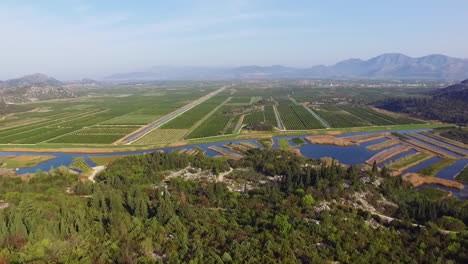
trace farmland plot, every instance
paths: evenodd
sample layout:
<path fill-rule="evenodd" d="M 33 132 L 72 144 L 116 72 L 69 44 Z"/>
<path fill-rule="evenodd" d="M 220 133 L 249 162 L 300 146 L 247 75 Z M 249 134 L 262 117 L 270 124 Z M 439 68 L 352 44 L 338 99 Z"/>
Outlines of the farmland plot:
<path fill-rule="evenodd" d="M 256 111 L 246 115 L 244 118 L 244 124 L 249 125 L 249 124 L 252 125 L 260 124 L 265 122 L 264 112 L 262 111 Z"/>
<path fill-rule="evenodd" d="M 264 113 L 265 123 L 275 127 L 279 126 L 273 109 L 273 106 L 269 105 L 268 105 L 264 107 Z"/>
<path fill-rule="evenodd" d="M 279 105 L 277 108 L 280 114 L 282 120 L 287 129 L 292 130 L 303 130 L 308 129 L 323 128 L 323 125 L 309 112 L 302 106 L 298 105 Z"/>
<path fill-rule="evenodd" d="M 372 124 L 368 122 L 340 109 L 341 108 L 335 107 L 326 107 L 324 106 L 319 109 L 313 109 L 319 115 L 332 127 L 340 128 L 345 127 L 352 127 L 367 126 Z"/>
<path fill-rule="evenodd" d="M 370 108 L 366 106 L 340 106 L 340 108 L 350 113 L 375 125 L 384 125 L 407 124 L 415 124 L 424 123 L 421 121 L 412 119 L 404 117 L 396 117 L 381 113 Z"/>
<path fill-rule="evenodd" d="M 158 144 L 165 143 L 174 142 L 182 138 L 188 131 L 188 129 L 164 129 L 158 128 L 153 130 L 139 139 L 134 142 L 133 144 Z"/>
<path fill-rule="evenodd" d="M 160 128 L 167 129 L 189 129 L 205 116 L 218 106 L 218 105 L 224 101 L 229 97 L 225 96 L 221 96 L 217 95 L 196 106 L 184 113 L 165 124 Z"/>
<path fill-rule="evenodd" d="M 164 115 L 153 115 L 133 114 L 127 114 L 129 115 L 124 115 L 113 118 L 102 123 L 102 124 L 121 125 L 145 125 L 155 121 L 162 117 Z"/>
<path fill-rule="evenodd" d="M 218 135 L 222 135 L 224 130 L 234 118 L 229 112 L 230 107 L 222 107 L 219 109 L 199 126 L 194 129 L 186 138 L 197 138 L 214 136 Z"/>

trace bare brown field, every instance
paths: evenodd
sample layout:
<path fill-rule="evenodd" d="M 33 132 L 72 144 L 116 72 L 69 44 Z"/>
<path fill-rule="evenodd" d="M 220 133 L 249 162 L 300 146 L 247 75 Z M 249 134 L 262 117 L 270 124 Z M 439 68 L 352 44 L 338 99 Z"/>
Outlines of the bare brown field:
<path fill-rule="evenodd" d="M 306 137 L 306 140 L 313 144 L 333 145 L 340 146 L 349 146 L 358 145 L 345 138 L 339 138 L 329 135 L 319 135 L 317 136 L 310 136 Z"/>
<path fill-rule="evenodd" d="M 375 134 L 359 135 L 355 136 L 343 137 L 343 139 L 345 139 L 355 143 L 359 144 L 363 143 L 380 139 L 387 137 L 388 137 L 392 134 L 386 133 L 379 133 Z"/>
<path fill-rule="evenodd" d="M 458 182 L 439 178 L 426 176 L 416 173 L 408 173 L 404 175 L 403 176 L 403 180 L 409 183 L 414 187 L 418 187 L 425 184 L 435 184 L 450 188 L 463 189 L 464 189 L 464 185 Z"/>
<path fill-rule="evenodd" d="M 384 142 L 368 146 L 367 149 L 374 151 L 379 150 L 383 148 L 399 144 L 400 142 L 400 141 L 396 139 L 392 139 L 394 140 L 391 140 Z"/>

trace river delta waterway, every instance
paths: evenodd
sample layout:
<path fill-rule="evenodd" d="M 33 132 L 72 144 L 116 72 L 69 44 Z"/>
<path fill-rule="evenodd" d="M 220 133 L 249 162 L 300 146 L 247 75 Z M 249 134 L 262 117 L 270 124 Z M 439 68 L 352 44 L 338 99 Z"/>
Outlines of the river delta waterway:
<path fill-rule="evenodd" d="M 47 153 L 25 152 L 0 152 L 0 156 L 5 156 L 12 155 L 16 156 L 25 155 L 48 155 L 55 156 L 55 158 L 41 163 L 36 166 L 28 168 L 18 168 L 16 171 L 17 174 L 33 173 L 39 170 L 44 171 L 48 171 L 52 168 L 63 166 L 69 166 L 73 163 L 74 158 L 81 157 L 92 167 L 97 166 L 88 158 L 94 156 L 108 156 L 142 154 L 157 151 L 162 151 L 169 152 L 177 150 L 193 148 L 199 148 L 205 150 L 205 155 L 213 157 L 220 156 L 218 152 L 213 151 L 208 147 L 215 146 L 220 147 L 229 152 L 234 152 L 222 146 L 226 144 L 231 143 L 250 142 L 261 148 L 263 147 L 254 139 L 246 139 L 244 140 L 235 140 L 175 147 L 160 148 L 142 151 L 124 152 L 87 154 L 79 153 L 57 153 L 51 152 Z M 305 157 L 313 158 L 317 159 L 325 157 L 333 158 L 344 164 L 353 165 L 362 164 L 368 159 L 377 153 L 389 148 L 395 147 L 395 145 L 373 151 L 366 148 L 368 146 L 387 141 L 387 137 L 363 143 L 358 146 L 347 146 L 321 145 L 309 143 L 305 138 L 307 136 L 281 136 L 273 138 L 274 142 L 273 148 L 279 148 L 278 139 L 289 139 L 291 146 L 295 146 L 291 139 L 298 137 L 303 138 L 307 144 L 297 147 Z M 439 171 L 435 177 L 452 180 L 461 171 L 468 165 L 468 159 L 459 159 L 457 162 Z M 452 192 L 454 196 L 460 199 L 468 199 L 468 184 L 464 184 L 465 188 L 462 190 L 453 189 L 435 185 L 430 187 L 437 188 Z M 441 160 L 441 158 L 434 157 L 407 169 L 402 173 L 411 172 L 416 172 Z M 415 153 L 414 149 L 399 154 L 380 164 L 381 167 L 398 159 Z M 336 137 L 341 137 L 370 134 L 381 133 L 383 132 L 363 132 L 359 133 L 351 133 L 343 134 Z M 424 144 L 457 157 L 461 156 L 425 142 L 419 141 Z M 418 130 L 408 130 L 390 131 L 388 132 L 409 133 L 416 133 L 430 130 L 428 129 L 422 129 Z"/>

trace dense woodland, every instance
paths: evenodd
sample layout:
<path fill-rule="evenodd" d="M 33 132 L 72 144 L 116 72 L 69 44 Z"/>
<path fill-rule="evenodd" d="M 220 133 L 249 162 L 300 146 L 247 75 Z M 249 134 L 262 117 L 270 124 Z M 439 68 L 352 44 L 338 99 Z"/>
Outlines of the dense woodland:
<path fill-rule="evenodd" d="M 0 178 L 0 198 L 5 208 L 0 209 L 0 263 L 271 263 L 329 263 L 336 261 L 343 263 L 468 263 L 468 213 L 466 201 L 436 198 L 431 191 L 419 192 L 404 186 L 399 178 L 389 176 L 385 169 L 342 166 L 333 161 L 329 162 L 304 158 L 282 150 L 251 150 L 239 161 L 171 153 L 154 153 L 127 157 L 116 161 L 96 177 L 96 183 L 78 181 L 78 175 L 73 175 L 63 168 L 55 169 L 49 174 L 39 172 L 28 180 L 17 178 Z M 203 170 L 208 180 L 187 180 L 179 178 L 167 178 L 167 173 L 188 167 Z M 210 180 L 219 173 L 228 171 L 234 169 L 227 177 L 253 187 L 240 192 L 230 191 L 227 183 Z M 371 207 L 378 208 L 379 212 L 400 219 L 388 222 L 369 212 Z"/>
<path fill-rule="evenodd" d="M 390 111 L 406 113 L 410 114 L 413 116 L 426 119 L 435 120 L 467 126 L 468 124 L 468 102 L 463 100 L 456 100 L 445 97 L 436 97 L 432 98 L 390 98 L 376 103 L 377 107 Z"/>
<path fill-rule="evenodd" d="M 391 111 L 407 113 L 417 117 L 434 120 L 439 120 L 445 122 L 466 126 L 468 123 L 468 79 L 460 83 L 449 86 L 448 87 L 434 90 L 428 94 L 432 96 L 418 97 L 398 97 L 385 99 L 376 103 L 376 106 Z"/>

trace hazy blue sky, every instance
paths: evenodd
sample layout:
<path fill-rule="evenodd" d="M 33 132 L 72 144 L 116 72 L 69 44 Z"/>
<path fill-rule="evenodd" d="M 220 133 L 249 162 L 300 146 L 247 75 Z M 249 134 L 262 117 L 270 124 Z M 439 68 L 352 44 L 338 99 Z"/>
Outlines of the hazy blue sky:
<path fill-rule="evenodd" d="M 43 72 L 63 79 L 87 77 L 98 77 L 117 72 L 138 71 L 154 65 L 198 65 L 213 66 L 262 65 L 281 64 L 290 66 L 305 67 L 320 64 L 332 64 L 340 60 L 352 57 L 366 59 L 386 52 L 400 52 L 412 56 L 420 56 L 437 53 L 458 57 L 468 58 L 468 0 L 307 0 L 302 1 L 246 0 L 187 1 L 171 0 L 164 1 L 150 0 L 121 1 L 117 0 L 0 0 L 0 80 L 34 72 Z"/>

